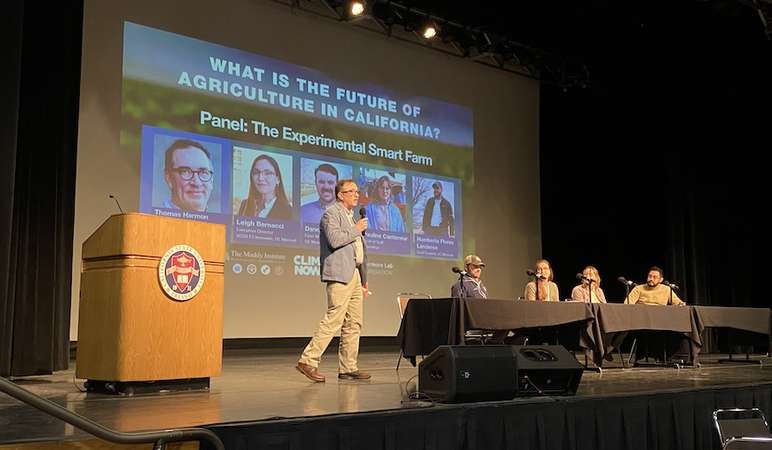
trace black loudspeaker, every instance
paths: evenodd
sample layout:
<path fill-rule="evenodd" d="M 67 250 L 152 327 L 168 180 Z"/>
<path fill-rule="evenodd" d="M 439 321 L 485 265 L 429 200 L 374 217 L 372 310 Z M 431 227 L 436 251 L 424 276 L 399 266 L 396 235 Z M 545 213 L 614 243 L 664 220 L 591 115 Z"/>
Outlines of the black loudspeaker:
<path fill-rule="evenodd" d="M 518 389 L 518 396 L 545 395 L 575 395 L 585 367 L 577 361 L 573 354 L 560 345 L 543 345 L 541 346 L 512 346 L 511 350 L 516 360 L 516 365 Z"/>
<path fill-rule="evenodd" d="M 419 390 L 438 402 L 460 402 L 510 399 L 516 397 L 517 387 L 515 375 L 515 363 L 510 345 L 450 346 L 445 345 L 437 348 L 419 364 Z"/>
<path fill-rule="evenodd" d="M 574 356 L 561 346 L 523 346 L 484 345 L 480 346 L 440 346 L 419 364 L 419 387 L 421 392 L 440 402 L 461 402 L 511 399 L 520 396 L 543 395 L 572 395 L 576 393 L 583 371 L 583 366 L 577 362 Z"/>

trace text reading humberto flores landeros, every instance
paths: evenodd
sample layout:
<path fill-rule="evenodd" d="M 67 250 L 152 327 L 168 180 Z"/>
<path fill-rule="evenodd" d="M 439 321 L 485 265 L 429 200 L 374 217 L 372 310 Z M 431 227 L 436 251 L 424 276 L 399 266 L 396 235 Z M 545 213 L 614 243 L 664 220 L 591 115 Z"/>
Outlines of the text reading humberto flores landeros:
<path fill-rule="evenodd" d="M 273 127 L 263 122 L 241 118 L 235 119 L 216 116 L 209 112 L 200 110 L 199 124 L 244 133 L 252 132 L 259 135 L 293 142 L 300 146 L 311 145 L 360 154 L 366 154 L 370 156 L 399 161 L 404 161 L 423 166 L 431 167 L 433 163 L 432 157 L 418 154 L 410 150 L 400 149 L 391 149 L 380 147 L 374 143 L 359 142 L 354 140 L 346 141 L 326 136 L 324 134 L 316 135 L 299 132 L 287 126 Z"/>

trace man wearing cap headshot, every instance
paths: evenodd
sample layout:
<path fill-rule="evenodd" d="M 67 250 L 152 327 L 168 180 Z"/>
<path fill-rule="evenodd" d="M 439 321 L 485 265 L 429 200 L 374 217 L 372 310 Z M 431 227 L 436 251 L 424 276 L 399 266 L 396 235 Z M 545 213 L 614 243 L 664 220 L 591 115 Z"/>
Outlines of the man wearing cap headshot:
<path fill-rule="evenodd" d="M 453 285 L 451 289 L 451 296 L 454 298 L 487 298 L 487 289 L 483 284 L 481 278 L 482 268 L 486 266 L 479 256 L 471 254 L 464 257 L 464 265 L 466 274 L 462 275 L 462 278 Z"/>

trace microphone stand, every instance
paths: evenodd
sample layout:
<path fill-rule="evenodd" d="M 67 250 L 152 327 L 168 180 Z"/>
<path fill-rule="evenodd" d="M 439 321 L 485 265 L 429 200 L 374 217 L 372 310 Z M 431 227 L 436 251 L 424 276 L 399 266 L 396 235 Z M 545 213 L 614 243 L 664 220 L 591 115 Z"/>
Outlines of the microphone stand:
<path fill-rule="evenodd" d="M 535 300 L 538 301 L 539 299 L 539 277 L 534 276 L 534 281 L 536 290 L 534 291 L 536 292 L 535 296 Z"/>
<path fill-rule="evenodd" d="M 628 304 L 629 300 L 630 286 L 629 284 L 625 283 L 625 288 L 626 292 L 624 304 Z"/>
<path fill-rule="evenodd" d="M 592 304 L 592 284 L 594 281 L 593 279 L 589 279 L 588 282 L 588 294 L 589 292 L 588 299 L 588 303 Z M 597 294 L 596 297 L 597 299 Z"/>
<path fill-rule="evenodd" d="M 669 283 L 668 282 L 669 292 L 669 296 L 668 305 L 671 306 L 672 306 L 673 302 L 673 288 L 671 284 Z"/>
<path fill-rule="evenodd" d="M 459 288 L 461 299 L 463 299 L 467 298 L 466 290 L 465 288 L 464 277 L 465 275 L 463 271 L 459 273 L 459 281 L 458 279 L 459 284 Z"/>

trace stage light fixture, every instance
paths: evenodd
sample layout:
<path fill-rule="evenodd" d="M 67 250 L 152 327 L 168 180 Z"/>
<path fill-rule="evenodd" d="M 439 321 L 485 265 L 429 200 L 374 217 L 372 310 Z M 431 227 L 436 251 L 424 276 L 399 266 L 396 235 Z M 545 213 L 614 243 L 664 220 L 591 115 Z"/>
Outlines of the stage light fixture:
<path fill-rule="evenodd" d="M 421 34 L 425 39 L 433 39 L 437 34 L 437 26 L 433 23 L 428 23 L 424 25 L 422 29 Z"/>
<path fill-rule="evenodd" d="M 351 17 L 358 17 L 362 15 L 365 11 L 366 7 L 364 1 L 351 1 L 348 10 Z"/>
<path fill-rule="evenodd" d="M 504 70 L 555 84 L 560 87 L 586 86 L 589 76 L 585 66 L 581 73 L 565 73 L 571 70 L 561 67 L 562 57 L 542 49 L 533 48 L 500 35 L 466 24 L 453 21 L 440 15 L 435 15 L 430 11 L 417 8 L 405 0 L 281 0 L 291 7 L 316 12 L 315 8 L 304 6 L 321 2 L 329 14 L 329 18 L 370 28 L 371 22 L 359 22 L 366 18 L 370 20 L 387 36 L 432 48 Z M 772 20 L 767 20 L 768 28 L 767 32 L 772 40 Z M 766 7 L 767 17 L 772 17 L 772 12 Z M 755 0 L 771 4 L 772 0 Z"/>

